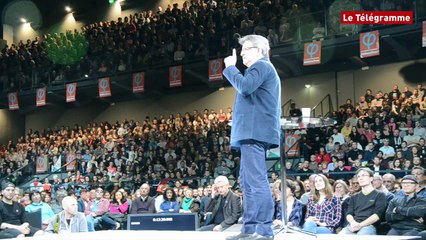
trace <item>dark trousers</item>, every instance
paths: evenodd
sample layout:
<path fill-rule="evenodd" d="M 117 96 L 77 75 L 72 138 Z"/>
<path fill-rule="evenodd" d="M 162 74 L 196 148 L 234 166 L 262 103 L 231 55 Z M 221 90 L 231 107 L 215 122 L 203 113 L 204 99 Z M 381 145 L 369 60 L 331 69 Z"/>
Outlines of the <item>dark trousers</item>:
<path fill-rule="evenodd" d="M 404 236 L 416 236 L 418 235 L 420 231 L 416 230 L 417 229 L 407 230 L 403 230 L 399 229 L 391 228 L 387 235 Z"/>

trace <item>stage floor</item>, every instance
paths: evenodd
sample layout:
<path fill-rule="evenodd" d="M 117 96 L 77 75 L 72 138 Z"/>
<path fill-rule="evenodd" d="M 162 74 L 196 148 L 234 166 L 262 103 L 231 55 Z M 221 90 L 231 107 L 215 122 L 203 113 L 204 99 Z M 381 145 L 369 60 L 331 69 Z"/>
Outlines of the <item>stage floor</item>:
<path fill-rule="evenodd" d="M 205 232 L 183 231 L 131 231 L 127 230 L 115 231 L 102 231 L 83 233 L 63 234 L 58 238 L 58 234 L 47 234 L 43 236 L 33 237 L 27 237 L 24 239 L 51 240 L 105 240 L 109 239 L 126 240 L 205 240 L 224 240 L 228 236 L 235 235 L 237 232 Z M 322 235 L 314 236 L 298 233 L 280 233 L 275 236 L 275 240 L 309 240 L 313 239 L 328 240 L 382 240 L 417 239 L 414 237 L 383 236 L 352 236 L 330 235 Z"/>

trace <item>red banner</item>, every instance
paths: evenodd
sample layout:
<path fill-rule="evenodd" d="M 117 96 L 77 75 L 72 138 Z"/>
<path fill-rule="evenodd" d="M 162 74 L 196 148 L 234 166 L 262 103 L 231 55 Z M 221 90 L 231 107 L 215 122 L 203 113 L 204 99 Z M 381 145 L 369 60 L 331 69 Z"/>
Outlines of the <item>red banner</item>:
<path fill-rule="evenodd" d="M 285 153 L 287 153 L 287 156 L 290 157 L 295 157 L 299 156 L 299 150 L 298 135 L 292 134 L 287 134 L 285 138 Z"/>
<path fill-rule="evenodd" d="M 370 32 L 362 33 L 360 35 L 360 57 L 363 58 L 371 57 L 380 55 L 379 34 L 378 30 Z"/>
<path fill-rule="evenodd" d="M 37 88 L 36 91 L 36 106 L 45 106 L 46 104 L 46 87 L 42 88 Z"/>
<path fill-rule="evenodd" d="M 133 73 L 132 75 L 132 79 L 133 93 L 143 92 L 144 91 L 144 87 L 145 77 L 144 72 L 140 72 L 136 73 Z"/>
<path fill-rule="evenodd" d="M 223 60 L 222 58 L 218 58 L 218 59 L 209 60 L 209 81 L 216 81 L 223 80 L 223 74 L 222 76 L 223 66 Z"/>
<path fill-rule="evenodd" d="M 9 110 L 15 110 L 19 109 L 18 94 L 17 92 L 12 92 L 14 93 L 9 93 L 8 96 Z"/>
<path fill-rule="evenodd" d="M 41 173 L 45 173 L 48 169 L 48 164 L 47 157 L 43 155 L 41 155 L 36 157 L 36 173 L 40 174 Z"/>
<path fill-rule="evenodd" d="M 178 87 L 182 86 L 182 67 L 181 65 L 179 66 L 174 66 L 169 68 L 169 87 Z"/>
<path fill-rule="evenodd" d="M 66 85 L 66 102 L 75 102 L 76 100 L 76 91 L 77 83 L 71 83 Z"/>
<path fill-rule="evenodd" d="M 76 158 L 76 154 L 74 153 L 70 153 L 66 155 L 66 162 L 67 164 L 66 171 L 74 171 L 76 166 L 77 165 L 75 160 Z"/>
<path fill-rule="evenodd" d="M 423 28 L 422 43 L 422 47 L 426 47 L 426 21 L 423 21 Z"/>
<path fill-rule="evenodd" d="M 99 93 L 99 97 L 107 97 L 111 96 L 110 78 L 108 77 L 104 77 L 106 78 L 102 78 L 98 79 L 98 85 Z"/>
<path fill-rule="evenodd" d="M 304 46 L 304 54 L 303 65 L 305 66 L 321 64 L 321 42 L 319 41 L 315 41 L 311 43 L 305 43 Z"/>

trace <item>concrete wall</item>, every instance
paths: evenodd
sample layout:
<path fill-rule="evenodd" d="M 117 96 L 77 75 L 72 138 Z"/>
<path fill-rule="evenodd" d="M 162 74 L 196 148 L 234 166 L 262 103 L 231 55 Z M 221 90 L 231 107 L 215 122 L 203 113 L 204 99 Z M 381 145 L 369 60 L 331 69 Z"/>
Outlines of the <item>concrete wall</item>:
<path fill-rule="evenodd" d="M 6 109 L 2 109 L 1 111 L 0 109 L 0 143 L 1 145 L 6 144 L 10 140 L 15 140 L 24 135 L 25 133 L 25 116 L 20 115 L 18 111 L 10 111 Z"/>

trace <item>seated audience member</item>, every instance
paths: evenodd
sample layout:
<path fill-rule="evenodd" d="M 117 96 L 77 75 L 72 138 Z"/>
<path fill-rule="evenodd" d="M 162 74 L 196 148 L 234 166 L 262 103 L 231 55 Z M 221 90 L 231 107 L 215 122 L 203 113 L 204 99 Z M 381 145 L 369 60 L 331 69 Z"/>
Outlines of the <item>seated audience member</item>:
<path fill-rule="evenodd" d="M 169 186 L 166 184 L 164 184 L 160 182 L 160 183 L 157 188 L 157 195 L 153 198 L 155 198 L 155 210 L 156 212 L 160 212 L 160 206 L 161 204 L 164 200 L 164 190 Z"/>
<path fill-rule="evenodd" d="M 97 188 L 95 197 L 91 202 L 90 200 L 85 210 L 86 219 L 88 224 L 88 230 L 91 232 L 96 230 L 94 229 L 100 227 L 101 216 L 102 217 L 107 211 L 108 213 L 109 204 L 109 200 L 105 199 L 103 196 L 103 189 L 101 188 Z"/>
<path fill-rule="evenodd" d="M 77 201 L 78 207 L 78 212 L 80 212 L 84 213 L 89 200 L 89 194 L 86 189 L 82 188 L 80 192 L 80 197 Z"/>
<path fill-rule="evenodd" d="M 374 175 L 372 184 L 374 188 L 385 193 L 386 195 L 387 203 L 388 203 L 394 198 L 394 194 L 390 193 L 387 189 L 383 184 L 383 180 L 382 176 L 378 175 Z"/>
<path fill-rule="evenodd" d="M 307 179 L 308 183 L 306 187 L 306 191 L 305 192 L 300 198 L 301 203 L 305 206 L 308 204 L 309 199 L 312 194 L 312 193 L 314 186 L 314 180 L 316 176 L 316 174 L 313 174 L 309 176 L 309 179 Z"/>
<path fill-rule="evenodd" d="M 61 205 L 62 204 L 62 200 L 67 196 L 67 191 L 63 189 L 58 189 L 55 194 L 55 198 L 52 199 L 52 209 L 55 214 L 56 214 L 62 211 L 63 209 Z"/>
<path fill-rule="evenodd" d="M 215 179 L 213 187 L 214 192 L 212 197 L 207 204 L 207 210 L 211 210 L 211 212 L 208 212 L 204 215 L 212 215 L 209 217 L 209 221 L 206 220 L 205 226 L 199 229 L 199 231 L 222 231 L 228 228 L 237 223 L 239 218 L 241 217 L 242 209 L 240 197 L 229 189 L 231 188 L 227 176 L 219 176 Z"/>
<path fill-rule="evenodd" d="M 416 166 L 411 170 L 411 174 L 415 176 L 418 181 L 418 184 L 416 190 L 416 196 L 421 197 L 426 197 L 426 184 L 425 169 L 422 167 Z M 397 195 L 402 196 L 404 196 L 404 192 L 402 188 L 401 192 L 400 190 Z"/>
<path fill-rule="evenodd" d="M 348 209 L 346 219 L 349 224 L 338 233 L 341 234 L 346 234 L 369 235 L 376 235 L 376 227 L 373 225 L 380 220 L 385 212 L 386 208 L 386 194 L 375 189 L 372 184 L 374 174 L 372 170 L 367 168 L 362 168 L 357 171 L 356 176 L 357 179 L 361 188 L 360 192 L 355 194 L 349 198 Z"/>
<path fill-rule="evenodd" d="M 294 196 L 296 188 L 296 184 L 292 180 L 286 179 L 286 198 L 287 210 L 286 208 L 287 214 L 287 225 L 290 226 L 301 227 L 303 216 L 303 206 L 301 202 L 297 199 Z M 277 180 L 273 186 L 273 190 L 274 196 L 276 200 L 275 216 L 275 220 L 273 220 L 272 227 L 281 227 L 283 224 L 282 208 L 282 204 L 281 197 L 282 199 L 281 184 L 281 180 Z"/>
<path fill-rule="evenodd" d="M 290 104 L 290 109 L 289 113 L 290 117 L 301 117 L 302 115 L 302 111 L 300 109 L 296 107 L 296 102 L 295 104 L 294 102 Z"/>
<path fill-rule="evenodd" d="M 414 135 L 414 131 L 413 127 L 408 127 L 408 134 L 402 139 L 407 142 L 408 147 L 412 147 L 418 145 L 421 137 L 419 136 Z"/>
<path fill-rule="evenodd" d="M 395 186 L 396 178 L 394 174 L 390 173 L 387 173 L 383 175 L 383 183 L 386 188 L 390 193 L 394 194 L 396 193 Z"/>
<path fill-rule="evenodd" d="M 84 213 L 78 212 L 78 207 L 77 202 L 74 197 L 70 196 L 66 196 L 62 201 L 62 205 L 64 210 L 61 213 L 57 214 L 53 217 L 45 231 L 51 233 L 56 233 L 61 234 L 65 233 L 86 232 L 88 231 L 88 227 L 86 219 Z"/>
<path fill-rule="evenodd" d="M 39 229 L 29 225 L 25 214 L 25 210 L 23 206 L 17 202 L 13 201 L 15 194 L 15 184 L 8 182 L 2 184 L 2 195 L 3 197 L 0 203 L 0 238 L 15 238 L 29 236 L 37 236 L 45 234 L 43 231 Z"/>
<path fill-rule="evenodd" d="M 192 189 L 188 188 L 184 190 L 184 196 L 181 201 L 179 207 L 179 212 L 182 213 L 198 213 L 200 207 L 200 203 L 198 199 L 194 198 L 193 197 L 193 193 Z"/>
<path fill-rule="evenodd" d="M 417 236 L 425 227 L 422 221 L 418 221 L 425 216 L 426 212 L 426 199 L 422 197 L 418 197 L 416 194 L 416 189 L 418 186 L 418 182 L 417 178 L 413 175 L 407 175 L 403 177 L 401 182 L 402 188 L 405 194 L 404 196 L 397 196 L 390 202 L 388 207 L 386 211 L 386 220 L 391 228 L 387 235 L 408 236 Z"/>
<path fill-rule="evenodd" d="M 155 213 L 155 199 L 149 196 L 150 188 L 149 184 L 145 183 L 140 186 L 139 192 L 140 196 L 141 197 L 139 197 L 133 201 L 130 210 L 130 214 L 151 213 Z"/>
<path fill-rule="evenodd" d="M 101 219 L 102 225 L 107 227 L 109 229 L 120 229 L 121 225 L 125 220 L 127 216 L 129 205 L 127 201 L 123 196 L 122 192 L 118 191 L 114 193 L 114 195 L 113 199 L 109 206 L 109 211 L 105 214 L 103 215 Z"/>
<path fill-rule="evenodd" d="M 32 201 L 33 202 L 24 208 L 28 212 L 34 212 L 40 209 L 41 210 L 42 218 L 43 230 L 48 225 L 50 221 L 53 217 L 55 215 L 52 209 L 48 204 L 41 201 L 41 194 L 35 191 L 30 194 L 30 197 Z"/>
<path fill-rule="evenodd" d="M 179 211 L 179 202 L 177 201 L 177 197 L 175 192 L 174 192 L 172 188 L 168 187 L 163 192 L 163 199 L 164 199 L 160 206 L 159 211 L 161 213 L 178 213 Z"/>
<path fill-rule="evenodd" d="M 305 230 L 311 232 L 315 234 L 328 234 L 335 233 L 336 229 L 340 223 L 342 215 L 341 203 L 339 199 L 333 195 L 333 191 L 328 179 L 322 174 L 318 174 L 314 180 L 314 188 L 312 194 L 309 199 L 307 207 L 306 219 L 303 228 Z"/>
<path fill-rule="evenodd" d="M 343 226 L 345 226 L 346 219 L 345 218 L 348 206 L 349 199 L 350 197 L 349 192 L 349 188 L 346 182 L 340 179 L 334 182 L 333 187 L 334 192 L 334 196 L 338 198 L 342 206 L 342 217 L 338 227 L 335 232 L 339 232 Z"/>

